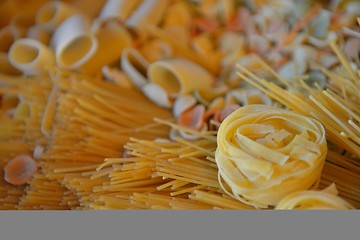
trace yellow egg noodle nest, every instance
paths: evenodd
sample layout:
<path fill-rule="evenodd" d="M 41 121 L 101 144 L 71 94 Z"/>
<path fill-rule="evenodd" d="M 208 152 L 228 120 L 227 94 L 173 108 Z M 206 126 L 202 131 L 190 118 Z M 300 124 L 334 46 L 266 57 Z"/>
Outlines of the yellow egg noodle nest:
<path fill-rule="evenodd" d="M 31 156 L 38 164 L 39 169 L 27 184 L 15 186 L 4 180 L 4 170 L 0 174 L 0 209 L 52 209 L 56 210 L 123 209 L 358 209 L 360 205 L 360 110 L 359 43 L 359 22 L 356 1 L 335 1 L 327 6 L 316 5 L 313 1 L 304 1 L 300 4 L 292 1 L 181 1 L 173 0 L 151 1 L 99 0 L 87 5 L 81 0 L 51 2 L 45 0 L 29 1 L 3 1 L 0 5 L 0 163 L 1 170 L 15 157 L 24 154 Z"/>

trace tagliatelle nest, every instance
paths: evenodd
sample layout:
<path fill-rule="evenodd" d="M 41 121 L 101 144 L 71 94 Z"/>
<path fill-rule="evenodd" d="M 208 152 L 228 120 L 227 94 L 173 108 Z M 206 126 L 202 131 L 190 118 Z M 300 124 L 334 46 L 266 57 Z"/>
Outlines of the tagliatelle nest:
<path fill-rule="evenodd" d="M 294 112 L 264 105 L 250 105 L 241 108 L 229 115 L 220 126 L 217 138 L 218 145 L 215 156 L 219 171 L 219 180 L 223 188 L 228 194 L 241 201 L 258 208 L 265 208 L 269 206 L 274 206 L 284 197 L 290 193 L 302 190 L 307 190 L 318 183 L 324 163 L 327 151 L 327 146 L 324 128 L 317 120 L 303 116 Z M 226 184 L 225 186 L 220 178 L 224 180 Z"/>

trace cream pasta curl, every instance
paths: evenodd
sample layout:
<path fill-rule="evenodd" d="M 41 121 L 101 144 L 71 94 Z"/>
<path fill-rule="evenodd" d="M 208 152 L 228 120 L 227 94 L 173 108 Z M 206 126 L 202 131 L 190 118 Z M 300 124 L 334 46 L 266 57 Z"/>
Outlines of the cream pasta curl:
<path fill-rule="evenodd" d="M 247 105 L 233 112 L 223 121 L 218 131 L 217 140 L 218 145 L 215 156 L 219 171 L 219 182 L 225 192 L 240 201 L 258 208 L 265 208 L 276 205 L 280 200 L 288 194 L 296 191 L 305 190 L 316 186 L 320 178 L 327 151 L 327 146 L 324 127 L 316 120 L 291 111 L 264 105 Z"/>

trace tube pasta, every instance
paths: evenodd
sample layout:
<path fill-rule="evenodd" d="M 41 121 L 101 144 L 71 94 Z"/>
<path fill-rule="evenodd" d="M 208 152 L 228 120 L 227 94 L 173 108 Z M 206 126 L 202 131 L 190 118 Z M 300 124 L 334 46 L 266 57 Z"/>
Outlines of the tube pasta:
<path fill-rule="evenodd" d="M 197 89 L 202 89 L 207 86 L 211 85 L 214 79 L 210 73 L 209 73 L 203 68 L 195 63 L 185 59 L 177 58 L 172 59 L 160 60 L 155 62 L 150 65 L 148 71 L 148 75 L 151 81 L 160 85 L 167 91 L 170 96 L 176 96 L 180 94 L 186 94 L 191 92 Z"/>
<path fill-rule="evenodd" d="M 125 23 L 126 26 L 137 30 L 140 31 L 140 27 L 139 25 L 142 21 L 146 21 L 148 24 L 152 24 L 157 25 L 161 20 L 169 1 L 167 0 L 146 0 L 148 1 L 143 1 L 139 6 L 128 19 Z"/>
<path fill-rule="evenodd" d="M 227 117 L 220 126 L 217 138 L 218 146 L 215 157 L 219 170 L 219 181 L 223 188 L 228 194 L 241 201 L 258 208 L 264 208 L 275 205 L 286 195 L 296 191 L 308 189 L 319 182 L 327 151 L 324 127 L 316 120 L 290 111 L 264 105 L 248 105 L 237 110 Z M 220 177 L 224 180 L 228 187 L 223 185 Z"/>
<path fill-rule="evenodd" d="M 317 191 L 313 190 L 293 192 L 285 197 L 277 204 L 276 209 L 279 210 L 346 210 L 355 209 L 351 204 L 336 195 L 338 192 L 334 183 L 327 188 L 321 191 Z"/>
<path fill-rule="evenodd" d="M 77 69 L 89 60 L 95 53 L 97 49 L 98 45 L 97 39 L 96 39 L 91 31 L 90 26 L 90 22 L 85 16 L 80 14 L 76 14 L 69 18 L 60 25 L 55 32 L 51 40 L 51 44 L 55 49 L 56 59 L 59 67 L 70 69 Z"/>
<path fill-rule="evenodd" d="M 113 63 L 115 60 L 119 59 L 123 50 L 124 49 L 131 46 L 133 41 L 131 36 L 125 27 L 124 27 L 115 20 L 107 20 L 109 21 L 95 23 L 94 27 L 94 34 L 98 42 L 98 46 L 96 51 L 89 61 L 84 64 L 81 69 L 83 72 L 90 73 L 100 70 L 102 66 Z"/>
<path fill-rule="evenodd" d="M 146 74 L 149 64 L 145 58 L 134 48 L 127 48 L 125 49 L 124 49 L 121 55 L 121 67 L 126 74 L 127 74 L 129 78 L 132 82 L 137 88 L 141 88 L 148 82 Z"/>
<path fill-rule="evenodd" d="M 10 63 L 25 74 L 28 75 L 40 75 L 44 73 L 50 67 L 55 66 L 55 60 L 53 51 L 45 45 L 35 40 L 31 39 L 20 39 L 16 41 L 11 47 L 9 51 L 9 59 Z"/>
<path fill-rule="evenodd" d="M 70 5 L 60 1 L 52 1 L 43 5 L 37 12 L 35 20 L 36 24 L 38 24 L 50 31 L 53 31 L 68 18 L 76 13 L 75 9 L 71 6 Z"/>
<path fill-rule="evenodd" d="M 126 20 L 141 2 L 141 0 L 134 0 L 130 1 L 126 0 L 107 0 L 100 13 L 98 18 L 102 20 L 107 20 L 113 18 L 118 19 L 122 21 Z"/>

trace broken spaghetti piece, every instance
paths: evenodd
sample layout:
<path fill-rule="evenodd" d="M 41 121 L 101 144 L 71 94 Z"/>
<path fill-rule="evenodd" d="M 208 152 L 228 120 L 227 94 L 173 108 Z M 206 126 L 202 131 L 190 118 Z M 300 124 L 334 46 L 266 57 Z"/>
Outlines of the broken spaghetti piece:
<path fill-rule="evenodd" d="M 225 192 L 238 200 L 258 208 L 265 208 L 276 205 L 281 199 L 290 193 L 315 187 L 319 180 L 327 152 L 327 147 L 324 127 L 316 120 L 291 111 L 264 105 L 248 105 L 237 110 L 228 116 L 220 126 L 217 138 L 218 145 L 215 156 L 219 171 L 219 182 Z"/>

